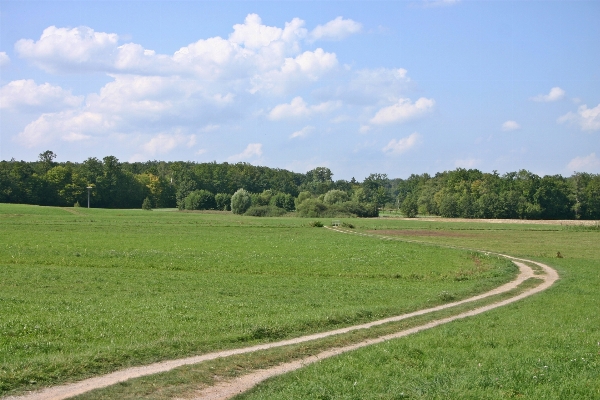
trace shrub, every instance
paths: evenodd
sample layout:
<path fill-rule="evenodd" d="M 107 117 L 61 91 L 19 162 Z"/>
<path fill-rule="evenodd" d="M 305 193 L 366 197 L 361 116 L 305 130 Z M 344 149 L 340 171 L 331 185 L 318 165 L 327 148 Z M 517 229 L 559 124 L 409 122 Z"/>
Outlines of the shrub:
<path fill-rule="evenodd" d="M 324 226 L 322 222 L 318 221 L 313 221 L 309 223 L 309 226 L 314 227 L 322 227 Z"/>
<path fill-rule="evenodd" d="M 73 207 L 80 207 L 80 203 L 77 201 L 75 202 Z"/>
<path fill-rule="evenodd" d="M 295 208 L 298 209 L 298 206 L 303 202 L 308 199 L 312 198 L 312 196 L 310 192 L 306 191 L 301 191 L 298 196 L 295 200 Z"/>
<path fill-rule="evenodd" d="M 340 203 L 344 202 L 348 200 L 348 194 L 345 192 L 341 190 L 334 189 L 329 191 L 324 195 L 324 200 L 323 198 L 324 203 L 331 205 L 333 204 Z"/>
<path fill-rule="evenodd" d="M 232 196 L 226 193 L 217 193 L 215 196 L 216 209 L 221 210 L 230 211 L 231 209 L 231 198 Z"/>
<path fill-rule="evenodd" d="M 268 217 L 277 217 L 282 215 L 286 213 L 285 209 L 268 205 L 270 206 L 252 206 L 243 214 L 247 216 Z"/>
<path fill-rule="evenodd" d="M 327 206 L 323 203 L 317 199 L 310 198 L 305 200 L 296 207 L 299 216 L 306 217 L 311 217 L 311 218 L 324 216 L 324 215 L 327 210 Z"/>
<path fill-rule="evenodd" d="M 186 210 L 199 210 L 214 209 L 216 206 L 215 200 L 215 196 L 210 192 L 206 190 L 195 190 L 186 197 L 184 202 Z"/>
<path fill-rule="evenodd" d="M 146 197 L 143 202 L 142 205 L 142 210 L 144 210 L 151 211 L 152 209 L 151 201 L 150 201 L 149 197 Z"/>
<path fill-rule="evenodd" d="M 408 194 L 404 200 L 401 205 L 400 210 L 403 213 L 405 217 L 410 218 L 414 218 L 417 216 L 418 210 L 418 205 L 416 197 L 412 194 Z"/>
<path fill-rule="evenodd" d="M 251 205 L 251 200 L 250 193 L 243 189 L 238 189 L 234 194 L 231 199 L 231 209 L 233 213 L 238 214 L 242 214 L 246 212 Z"/>
<path fill-rule="evenodd" d="M 272 196 L 269 204 L 276 207 L 281 208 L 287 211 L 293 211 L 295 207 L 294 197 L 289 194 L 283 193 L 277 193 L 276 195 Z"/>

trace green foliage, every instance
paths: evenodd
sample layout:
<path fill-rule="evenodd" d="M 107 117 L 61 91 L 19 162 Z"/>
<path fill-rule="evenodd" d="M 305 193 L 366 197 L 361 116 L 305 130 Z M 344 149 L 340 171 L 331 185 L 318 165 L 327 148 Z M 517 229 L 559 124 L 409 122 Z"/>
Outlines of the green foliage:
<path fill-rule="evenodd" d="M 217 209 L 220 210 L 230 211 L 231 209 L 231 198 L 232 196 L 226 193 L 217 193 L 215 196 L 215 201 Z"/>
<path fill-rule="evenodd" d="M 249 209 L 252 204 L 252 200 L 249 192 L 244 189 L 238 189 L 233 195 L 231 199 L 231 209 L 234 214 L 243 214 Z"/>
<path fill-rule="evenodd" d="M 322 227 L 324 226 L 322 222 L 318 221 L 313 221 L 309 223 L 309 226 L 312 227 Z"/>
<path fill-rule="evenodd" d="M 287 211 L 293 211 L 295 208 L 295 199 L 290 194 L 282 193 L 278 193 L 272 196 L 269 205 L 277 207 L 283 209 Z"/>
<path fill-rule="evenodd" d="M 277 217 L 286 214 L 286 210 L 285 209 L 270 205 L 266 205 L 262 206 L 252 206 L 243 214 L 247 216 L 266 217 Z"/>
<path fill-rule="evenodd" d="M 149 197 L 146 197 L 143 202 L 142 205 L 142 210 L 151 211 L 152 211 L 152 206 L 151 201 Z"/>
<path fill-rule="evenodd" d="M 340 190 L 334 189 L 329 191 L 325 194 L 323 201 L 327 204 L 330 205 L 340 203 L 347 201 L 348 201 L 348 194 L 345 192 Z"/>
<path fill-rule="evenodd" d="M 295 204 L 296 210 L 300 204 L 306 200 L 312 198 L 312 194 L 308 191 L 301 191 L 298 196 L 295 200 Z"/>
<path fill-rule="evenodd" d="M 415 195 L 411 193 L 407 195 L 401 205 L 400 210 L 406 218 L 416 218 L 418 211 L 418 205 L 417 200 Z"/>
<path fill-rule="evenodd" d="M 186 211 L 187 210 L 203 210 L 214 209 L 216 206 L 215 200 L 215 196 L 211 193 L 205 190 L 195 190 L 188 195 L 184 201 Z"/>

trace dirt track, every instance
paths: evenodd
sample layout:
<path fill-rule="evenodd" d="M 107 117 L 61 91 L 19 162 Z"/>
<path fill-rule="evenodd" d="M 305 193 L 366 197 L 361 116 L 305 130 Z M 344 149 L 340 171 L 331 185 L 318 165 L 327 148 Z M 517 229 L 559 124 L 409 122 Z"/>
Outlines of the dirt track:
<path fill-rule="evenodd" d="M 459 301 L 439 306 L 368 323 L 272 343 L 263 344 L 239 349 L 228 350 L 175 360 L 160 362 L 145 366 L 131 368 L 69 384 L 47 388 L 21 396 L 8 397 L 4 400 L 55 400 L 66 399 L 96 389 L 105 387 L 131 379 L 168 371 L 181 366 L 200 363 L 206 361 L 238 354 L 244 354 L 266 349 L 301 343 L 340 334 L 402 320 L 486 298 L 515 289 L 524 281 L 534 276 L 534 271 L 522 261 L 535 264 L 542 268 L 545 273 L 535 277 L 544 280 L 541 284 L 508 299 L 481 307 L 449 317 L 432 321 L 416 327 L 347 346 L 328 350 L 313 356 L 276 366 L 272 368 L 257 371 L 230 381 L 224 381 L 200 391 L 193 399 L 228 399 L 251 388 L 263 380 L 288 372 L 317 361 L 363 347 L 416 333 L 446 323 L 471 316 L 518 301 L 548 288 L 559 278 L 556 271 L 544 264 L 532 261 L 499 254 L 513 261 L 519 268 L 520 272 L 515 280 L 483 294 Z M 375 236 L 346 230 L 329 228 L 339 233 Z M 382 239 L 396 240 L 392 238 L 381 237 Z"/>

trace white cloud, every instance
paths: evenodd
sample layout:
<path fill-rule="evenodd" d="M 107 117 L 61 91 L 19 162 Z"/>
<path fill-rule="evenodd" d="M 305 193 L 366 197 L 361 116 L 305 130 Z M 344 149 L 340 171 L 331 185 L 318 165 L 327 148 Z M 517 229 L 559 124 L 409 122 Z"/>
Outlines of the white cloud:
<path fill-rule="evenodd" d="M 541 94 L 531 98 L 531 100 L 538 102 L 551 102 L 559 100 L 563 98 L 565 94 L 565 91 L 559 87 L 554 87 L 550 90 L 549 94 L 545 95 Z"/>
<path fill-rule="evenodd" d="M 149 141 L 142 145 L 142 147 L 146 154 L 152 155 L 159 154 L 165 154 L 182 145 L 189 147 L 193 146 L 195 143 L 195 136 L 193 135 L 187 136 L 180 133 L 170 134 L 162 133 L 153 137 Z"/>
<path fill-rule="evenodd" d="M 411 119 L 419 117 L 431 111 L 436 102 L 432 99 L 420 98 L 413 104 L 409 98 L 401 98 L 393 105 L 380 109 L 370 121 L 373 124 L 381 124 L 400 123 L 405 122 Z"/>
<path fill-rule="evenodd" d="M 293 98 L 290 104 L 285 103 L 275 106 L 268 115 L 268 118 L 272 120 L 277 120 L 293 118 L 306 118 L 316 113 L 326 113 L 331 111 L 340 106 L 340 102 L 326 102 L 311 106 L 308 106 L 306 102 L 300 96 Z"/>
<path fill-rule="evenodd" d="M 58 139 L 69 142 L 90 139 L 92 134 L 101 134 L 114 128 L 117 118 L 110 118 L 102 114 L 90 112 L 81 112 L 72 110 L 68 110 L 57 113 L 49 113 L 43 114 L 37 119 L 26 126 L 22 132 L 17 135 L 16 140 L 27 147 L 32 147 L 52 142 Z"/>
<path fill-rule="evenodd" d="M 114 61 L 118 40 L 118 35 L 101 32 L 96 32 L 92 29 L 84 26 L 70 29 L 51 26 L 44 30 L 39 40 L 35 42 L 30 39 L 22 39 L 16 42 L 15 48 L 20 57 L 32 60 L 39 67 L 52 72 L 76 69 L 94 69 L 110 67 Z"/>
<path fill-rule="evenodd" d="M 353 34 L 360 32 L 363 29 L 361 24 L 350 19 L 344 19 L 340 16 L 335 19 L 328 22 L 324 25 L 319 25 L 309 33 L 309 37 L 311 41 L 322 40 L 341 40 Z"/>
<path fill-rule="evenodd" d="M 294 132 L 290 136 L 291 139 L 296 138 L 300 138 L 305 137 L 309 134 L 314 130 L 314 127 L 309 125 L 310 126 L 306 126 L 299 130 Z"/>
<path fill-rule="evenodd" d="M 258 143 L 251 143 L 247 145 L 244 151 L 238 154 L 230 156 L 227 161 L 234 162 L 241 161 L 249 159 L 255 157 L 260 157 L 262 154 L 262 144 Z"/>
<path fill-rule="evenodd" d="M 4 52 L 0 52 L 0 67 L 2 67 L 8 65 L 10 62 L 10 57 Z"/>
<path fill-rule="evenodd" d="M 508 120 L 502 124 L 502 130 L 505 131 L 512 131 L 520 129 L 522 127 L 517 122 L 512 120 Z"/>
<path fill-rule="evenodd" d="M 482 160 L 472 158 L 468 158 L 466 159 L 461 159 L 455 160 L 454 164 L 456 168 L 464 168 L 469 169 L 474 167 L 479 164 Z"/>
<path fill-rule="evenodd" d="M 415 132 L 407 137 L 396 140 L 397 139 L 392 139 L 382 150 L 385 154 L 398 155 L 404 153 L 412 148 L 419 143 L 421 136 Z"/>
<path fill-rule="evenodd" d="M 458 4 L 461 0 L 422 0 L 422 4 L 423 3 L 425 7 L 435 7 L 446 6 L 450 6 Z"/>
<path fill-rule="evenodd" d="M 364 134 L 368 133 L 372 128 L 368 125 L 361 125 L 359 129 L 359 133 Z"/>
<path fill-rule="evenodd" d="M 65 90 L 58 86 L 54 86 L 48 83 L 37 85 L 32 79 L 12 81 L 0 88 L 0 108 L 24 111 L 31 109 L 42 109 L 46 111 L 77 107 L 83 102 L 83 96 L 73 96 L 70 91 Z"/>
<path fill-rule="evenodd" d="M 587 131 L 593 131 L 600 130 L 600 104 L 597 106 L 590 109 L 585 105 L 581 105 L 578 109 L 577 113 L 570 112 L 558 118 L 557 122 L 562 123 L 567 122 L 571 122 L 579 124 L 582 130 Z"/>
<path fill-rule="evenodd" d="M 600 172 L 600 158 L 597 157 L 595 153 L 591 153 L 589 156 L 576 157 L 568 163 L 567 167 L 570 171 L 579 172 L 589 172 L 591 173 L 596 172 Z"/>

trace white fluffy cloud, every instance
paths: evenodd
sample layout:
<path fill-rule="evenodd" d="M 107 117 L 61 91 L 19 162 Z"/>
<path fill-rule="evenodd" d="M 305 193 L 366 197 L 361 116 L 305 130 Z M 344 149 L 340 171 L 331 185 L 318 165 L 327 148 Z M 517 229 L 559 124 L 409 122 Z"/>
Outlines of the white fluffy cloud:
<path fill-rule="evenodd" d="M 294 118 L 306 118 L 317 113 L 328 113 L 341 105 L 337 102 L 326 102 L 311 106 L 310 106 L 299 96 L 293 99 L 289 104 L 286 103 L 275 106 L 269 113 L 268 118 L 272 120 L 278 120 Z"/>
<path fill-rule="evenodd" d="M 600 130 L 600 104 L 597 106 L 590 109 L 585 105 L 581 105 L 578 109 L 577 113 L 570 112 L 558 118 L 557 122 L 561 123 L 568 122 L 572 122 L 578 124 L 582 130 L 587 131 L 593 131 Z"/>
<path fill-rule="evenodd" d="M 398 155 L 404 153 L 412 148 L 419 143 L 421 137 L 416 131 L 407 137 L 396 140 L 397 139 L 392 139 L 382 150 L 384 153 L 392 155 Z"/>
<path fill-rule="evenodd" d="M 559 100 L 563 98 L 565 94 L 565 91 L 559 87 L 553 87 L 547 95 L 545 95 L 541 94 L 531 98 L 531 100 L 538 102 L 551 102 Z"/>
<path fill-rule="evenodd" d="M 577 172 L 588 172 L 592 173 L 596 172 L 600 172 L 600 158 L 597 157 L 595 153 L 591 153 L 589 156 L 576 157 L 568 163 L 567 167 L 570 171 Z"/>
<path fill-rule="evenodd" d="M 290 139 L 296 138 L 300 138 L 305 137 L 311 133 L 314 129 L 314 127 L 309 125 L 310 126 L 306 126 L 299 130 L 294 132 L 290 135 Z"/>
<path fill-rule="evenodd" d="M 58 86 L 54 86 L 48 83 L 37 85 L 32 79 L 12 81 L 0 88 L 0 108 L 24 111 L 31 110 L 38 110 L 49 111 L 77 107 L 83 102 L 83 96 L 73 96 L 70 91 L 65 90 Z"/>
<path fill-rule="evenodd" d="M 344 19 L 340 16 L 335 19 L 323 25 L 319 25 L 311 31 L 309 36 L 312 41 L 321 40 L 341 40 L 353 34 L 358 33 L 362 30 L 362 24 L 361 24 L 350 19 Z"/>
<path fill-rule="evenodd" d="M 370 121 L 373 124 L 381 125 L 382 124 L 401 123 L 421 116 L 431 111 L 436 102 L 432 99 L 420 98 L 415 102 L 413 104 L 409 98 L 401 98 L 393 105 L 380 109 Z"/>
<path fill-rule="evenodd" d="M 2 67 L 8 65 L 10 62 L 10 57 L 4 52 L 0 52 L 0 67 Z"/>
<path fill-rule="evenodd" d="M 250 143 L 241 153 L 233 155 L 228 158 L 228 161 L 235 162 L 247 160 L 255 157 L 259 157 L 263 154 L 262 147 L 262 143 Z"/>
<path fill-rule="evenodd" d="M 502 130 L 505 131 L 512 131 L 517 130 L 521 128 L 520 124 L 513 120 L 507 120 L 509 121 L 505 121 L 502 125 Z"/>
<path fill-rule="evenodd" d="M 187 136 L 180 133 L 170 134 L 164 132 L 153 137 L 141 147 L 145 150 L 145 153 L 151 155 L 167 153 L 179 146 L 184 145 L 191 148 L 195 143 L 195 136 L 191 135 Z"/>
<path fill-rule="evenodd" d="M 35 42 L 30 39 L 22 39 L 16 42 L 15 49 L 20 56 L 30 60 L 43 69 L 53 72 L 80 68 L 87 69 L 108 68 L 114 61 L 118 40 L 118 35 L 113 33 L 96 32 L 88 27 L 79 27 L 70 29 L 51 26 L 44 30 L 39 40 Z"/>

